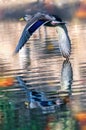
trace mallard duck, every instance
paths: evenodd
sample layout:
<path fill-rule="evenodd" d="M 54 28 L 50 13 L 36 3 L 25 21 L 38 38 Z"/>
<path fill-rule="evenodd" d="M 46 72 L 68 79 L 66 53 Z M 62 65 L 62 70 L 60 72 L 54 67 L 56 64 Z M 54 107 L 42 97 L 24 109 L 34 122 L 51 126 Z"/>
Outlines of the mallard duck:
<path fill-rule="evenodd" d="M 68 33 L 66 25 L 64 24 L 67 24 L 58 17 L 54 15 L 55 16 L 53 16 L 46 14 L 42 13 L 39 13 L 35 14 L 30 20 L 30 17 L 28 15 L 23 18 L 28 22 L 23 31 L 18 44 L 15 50 L 15 53 L 18 53 L 19 51 L 24 45 L 31 36 L 40 26 L 45 25 L 43 26 L 57 27 L 57 31 L 59 35 L 58 36 L 59 41 L 58 39 L 58 41 L 61 53 L 62 53 L 63 57 L 68 58 L 70 56 L 71 48 L 71 43 Z"/>

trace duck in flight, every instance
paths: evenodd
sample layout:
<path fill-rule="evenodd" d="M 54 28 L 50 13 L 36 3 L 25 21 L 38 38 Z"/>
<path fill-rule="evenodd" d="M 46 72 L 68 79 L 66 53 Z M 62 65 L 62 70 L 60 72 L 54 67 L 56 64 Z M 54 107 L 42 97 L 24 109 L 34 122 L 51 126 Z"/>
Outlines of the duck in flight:
<path fill-rule="evenodd" d="M 37 14 L 36 14 L 32 17 L 31 17 L 28 15 L 27 14 L 24 18 L 27 22 L 27 23 L 22 33 L 18 43 L 15 49 L 15 54 L 19 52 L 19 51 L 25 44 L 36 30 L 43 25 L 46 26 L 52 27 L 56 27 L 56 28 L 58 35 L 58 41 L 61 53 L 64 56 L 62 57 L 68 58 L 70 56 L 71 48 L 71 42 L 69 37 L 67 28 L 65 24 L 67 24 L 59 18 L 60 17 L 53 15 L 52 17 L 51 15 L 38 12 Z"/>

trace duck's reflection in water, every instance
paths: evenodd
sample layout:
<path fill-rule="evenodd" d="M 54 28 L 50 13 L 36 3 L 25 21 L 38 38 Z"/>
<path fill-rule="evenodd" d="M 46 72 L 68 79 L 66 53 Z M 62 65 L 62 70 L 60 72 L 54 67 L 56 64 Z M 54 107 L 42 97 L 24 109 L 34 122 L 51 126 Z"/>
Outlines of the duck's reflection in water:
<path fill-rule="evenodd" d="M 27 129 L 36 130 L 36 129 L 43 130 L 52 130 L 57 129 L 61 130 L 65 129 L 72 130 L 72 129 L 74 126 L 75 121 L 73 119 L 71 115 L 71 111 L 70 110 L 71 108 L 69 104 L 70 96 L 71 88 L 73 77 L 72 67 L 70 61 L 66 60 L 65 60 L 62 65 L 61 76 L 61 83 L 62 84 L 63 81 L 63 86 L 61 84 L 61 86 L 61 90 L 59 92 L 53 93 L 54 97 L 56 95 L 57 98 L 53 99 L 55 100 L 56 99 L 56 104 L 57 108 L 53 111 L 52 112 L 52 107 L 53 105 L 48 106 L 48 108 L 46 104 L 44 105 L 46 106 L 41 105 L 41 110 L 39 106 L 33 109 L 30 109 L 30 107 L 26 107 L 25 100 L 22 96 L 21 96 L 19 101 L 17 101 L 18 100 L 17 95 L 17 93 L 20 95 L 21 95 L 21 92 L 22 91 L 18 92 L 17 91 L 14 95 L 13 99 L 14 100 L 10 99 L 10 105 L 11 107 L 13 102 L 13 106 L 12 111 L 14 114 L 13 121 L 15 122 L 13 126 L 11 122 L 8 127 L 8 128 L 12 128 L 14 127 L 17 130 L 20 128 L 22 129 L 29 130 Z M 40 104 L 44 102 L 45 101 L 45 97 L 42 99 L 43 92 L 38 92 L 35 90 L 29 90 L 28 93 L 29 94 L 33 94 L 29 96 L 31 96 L 31 99 L 34 99 L 35 103 L 40 103 Z M 24 87 L 27 87 L 29 88 L 21 79 L 17 80 L 21 82 L 21 86 L 20 86 L 24 93 Z M 47 102 L 48 104 L 50 100 L 50 96 L 49 99 L 46 97 Z M 7 120 L 9 118 L 7 114 L 6 116 Z M 14 103 L 15 97 L 17 100 L 15 102 Z M 46 91 L 44 94 L 47 96 L 47 95 Z M 23 100 L 23 102 L 21 102 L 21 97 Z M 66 95 L 65 96 L 65 91 L 67 91 Z M 10 117 L 11 119 L 11 114 L 13 113 L 10 113 Z M 25 89 L 27 92 L 27 88 Z M 40 100 L 37 99 L 41 98 L 40 99 Z M 64 86 L 65 83 L 65 88 Z M 63 93 L 64 95 L 61 94 Z M 29 98 L 28 101 L 30 100 Z M 29 101 L 28 104 L 29 106 Z M 67 100 L 68 98 L 69 100 Z M 50 110 L 49 108 L 50 106 Z M 45 107 L 45 110 L 44 108 Z"/>
<path fill-rule="evenodd" d="M 74 118 L 72 117 L 71 108 L 71 104 L 70 106 L 71 102 L 72 90 L 73 74 L 72 66 L 70 61 L 68 60 L 64 60 L 62 65 L 61 74 L 61 88 L 57 94 L 59 93 L 59 97 L 61 98 L 57 98 L 56 101 L 57 106 L 59 105 L 54 113 L 48 113 L 44 114 L 40 112 L 40 114 L 36 114 L 39 113 L 39 112 L 35 112 L 32 110 L 30 110 L 31 121 L 30 119 L 32 125 L 30 125 L 32 129 L 33 124 L 37 129 L 38 126 L 42 126 L 43 124 L 43 130 L 51 130 L 56 129 L 54 130 L 58 129 L 60 130 L 67 129 L 69 130 L 76 129 L 75 126 L 76 128 L 75 122 L 76 122 Z M 37 121 L 41 123 L 39 124 L 35 121 L 34 120 L 34 119 L 39 120 Z M 58 99 L 61 99 L 61 102 L 59 102 L 60 100 Z M 39 117 L 42 116 L 42 118 Z"/>
<path fill-rule="evenodd" d="M 39 104 L 35 107 L 38 108 L 42 108 L 40 109 L 44 112 L 42 113 L 52 113 L 52 108 L 54 113 L 55 112 L 57 111 L 55 111 L 57 106 L 57 109 L 61 107 L 62 107 L 66 108 L 66 104 L 68 101 L 68 99 L 71 95 L 71 88 L 73 77 L 73 73 L 71 64 L 69 60 L 65 60 L 63 63 L 61 73 L 61 89 L 58 91 L 54 93 L 53 92 L 53 97 L 56 97 L 51 99 L 51 95 L 47 94 L 51 91 L 48 90 L 48 92 L 43 92 L 43 88 L 42 91 L 38 91 L 35 89 L 29 90 L 27 85 L 24 82 L 21 77 L 17 76 L 18 84 L 19 82 L 20 87 L 23 87 L 26 92 L 26 95 L 28 95 L 27 97 L 29 98 L 27 99 L 29 103 L 34 105 L 37 104 Z M 32 109 L 34 107 L 28 107 Z"/>
<path fill-rule="evenodd" d="M 64 91 L 68 91 L 70 93 L 71 92 L 71 88 L 73 80 L 73 72 L 71 62 L 67 59 L 65 60 L 64 61 L 62 66 L 61 75 L 61 83 L 60 81 L 61 85 L 61 90 Z"/>

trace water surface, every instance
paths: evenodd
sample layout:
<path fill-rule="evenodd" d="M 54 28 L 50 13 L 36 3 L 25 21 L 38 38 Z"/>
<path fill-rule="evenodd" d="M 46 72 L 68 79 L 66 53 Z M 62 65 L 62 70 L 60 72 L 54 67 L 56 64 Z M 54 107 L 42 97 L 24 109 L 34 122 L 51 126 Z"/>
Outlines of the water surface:
<path fill-rule="evenodd" d="M 35 32 L 26 45 L 21 50 L 18 54 L 14 56 L 13 53 L 15 48 L 17 44 L 22 31 L 25 25 L 25 23 L 12 21 L 0 22 L 0 74 L 0 78 L 6 78 L 10 77 L 13 79 L 14 83 L 13 85 L 6 87 L 1 86 L 0 95 L 0 124 L 1 130 L 6 130 L 10 129 L 15 130 L 28 130 L 26 129 L 35 130 L 47 130 L 48 128 L 53 129 L 59 128 L 59 130 L 66 129 L 64 128 L 68 127 L 68 130 L 73 130 L 72 128 L 76 126 L 75 124 L 75 120 L 72 120 L 73 117 L 71 115 L 75 114 L 82 111 L 86 111 L 85 109 L 86 107 L 86 87 L 85 89 L 86 83 L 86 49 L 85 51 L 86 45 L 86 24 L 83 22 L 78 21 L 74 20 L 75 21 L 71 21 L 68 25 L 68 29 L 72 44 L 72 50 L 70 58 L 67 64 L 69 67 L 68 73 L 69 72 L 70 74 L 72 70 L 72 75 L 70 85 L 70 91 L 71 93 L 70 98 L 68 92 L 69 91 L 64 91 L 64 85 L 62 85 L 61 80 L 62 75 L 63 67 L 66 61 L 65 60 L 62 56 L 59 50 L 58 43 L 58 35 L 55 30 L 56 29 L 51 28 L 47 28 L 47 35 L 45 32 L 45 28 L 43 27 L 39 30 Z M 63 98 L 68 96 L 71 102 L 70 103 L 71 105 L 67 104 L 67 106 L 65 109 L 57 108 L 56 112 L 54 113 L 43 114 L 43 113 L 39 108 L 34 110 L 34 109 L 29 110 L 27 103 L 27 98 L 25 93 L 19 85 L 16 79 L 16 76 L 23 76 L 23 80 L 27 81 L 26 82 L 27 87 L 31 90 L 34 88 L 36 90 L 45 92 L 49 100 L 58 98 L 58 96 Z M 53 48 L 49 46 L 53 45 Z M 27 86 L 30 85 L 32 86 Z M 68 122 L 69 124 L 66 123 Z"/>

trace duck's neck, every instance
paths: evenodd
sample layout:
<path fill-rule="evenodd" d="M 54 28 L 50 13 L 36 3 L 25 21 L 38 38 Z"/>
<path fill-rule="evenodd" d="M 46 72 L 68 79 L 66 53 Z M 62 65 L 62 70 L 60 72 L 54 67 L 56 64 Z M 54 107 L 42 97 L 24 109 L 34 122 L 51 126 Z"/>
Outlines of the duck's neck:
<path fill-rule="evenodd" d="M 61 42 L 65 42 L 68 38 L 68 36 L 66 32 L 62 27 L 58 26 L 57 29 L 58 37 L 58 41 Z"/>

